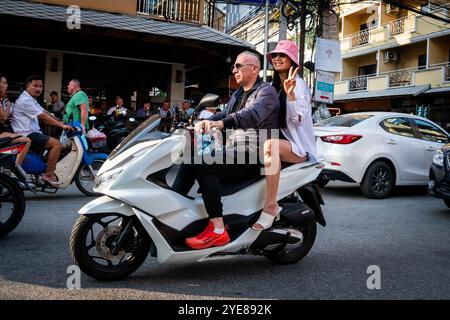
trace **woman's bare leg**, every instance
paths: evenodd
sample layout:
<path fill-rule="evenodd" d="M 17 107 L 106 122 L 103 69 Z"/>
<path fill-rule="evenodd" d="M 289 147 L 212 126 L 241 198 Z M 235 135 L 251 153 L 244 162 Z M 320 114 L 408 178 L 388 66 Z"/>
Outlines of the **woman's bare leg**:
<path fill-rule="evenodd" d="M 17 138 L 12 140 L 12 143 L 18 143 L 23 142 L 27 144 L 25 146 L 21 153 L 17 155 L 16 159 L 16 163 L 21 165 L 22 164 L 29 149 L 31 145 L 31 140 L 27 137 L 25 137 L 21 136 Z M 13 138 L 18 136 L 19 135 L 12 133 L 8 132 L 4 132 L 0 134 L 0 138 L 8 137 L 9 138 Z"/>
<path fill-rule="evenodd" d="M 21 138 L 14 139 L 13 142 L 24 142 L 26 143 L 23 150 L 17 155 L 16 159 L 16 163 L 20 165 L 23 163 L 26 156 L 28 152 L 31 145 L 31 140 L 27 137 L 19 137 Z"/>
<path fill-rule="evenodd" d="M 266 170 L 266 194 L 263 212 L 270 214 L 274 216 L 278 213 L 279 207 L 276 198 L 278 190 L 280 175 L 281 161 L 292 163 L 299 163 L 305 161 L 307 157 L 300 157 L 293 153 L 291 145 L 289 141 L 280 139 L 269 139 L 264 145 L 264 162 Z M 252 226 L 256 229 L 264 229 L 259 223 L 256 223 Z"/>

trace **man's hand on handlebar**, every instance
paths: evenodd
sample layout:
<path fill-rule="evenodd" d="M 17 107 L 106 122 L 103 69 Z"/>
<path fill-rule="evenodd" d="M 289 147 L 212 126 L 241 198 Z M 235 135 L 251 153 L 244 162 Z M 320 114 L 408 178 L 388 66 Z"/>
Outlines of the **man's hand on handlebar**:
<path fill-rule="evenodd" d="M 195 125 L 195 131 L 198 132 L 202 132 L 200 131 L 207 132 L 211 132 L 213 128 L 217 128 L 218 130 L 222 130 L 224 126 L 223 121 L 217 121 L 203 120 Z"/>
<path fill-rule="evenodd" d="M 65 131 L 74 131 L 74 127 L 67 125 L 63 124 L 61 128 Z"/>

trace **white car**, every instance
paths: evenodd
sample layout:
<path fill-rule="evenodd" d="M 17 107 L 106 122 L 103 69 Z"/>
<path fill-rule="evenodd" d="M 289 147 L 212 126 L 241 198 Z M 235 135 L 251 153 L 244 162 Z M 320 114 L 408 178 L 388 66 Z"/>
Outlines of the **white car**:
<path fill-rule="evenodd" d="M 314 127 L 316 139 L 317 153 L 325 157 L 326 161 L 325 167 L 318 180 L 319 184 L 324 185 L 330 180 L 339 180 L 359 183 L 362 191 L 368 198 L 385 198 L 391 193 L 395 185 L 427 185 L 429 180 L 429 171 L 435 151 L 449 141 L 449 134 L 439 126 L 428 119 L 408 114 L 388 112 L 362 112 L 341 115 L 320 121 Z"/>

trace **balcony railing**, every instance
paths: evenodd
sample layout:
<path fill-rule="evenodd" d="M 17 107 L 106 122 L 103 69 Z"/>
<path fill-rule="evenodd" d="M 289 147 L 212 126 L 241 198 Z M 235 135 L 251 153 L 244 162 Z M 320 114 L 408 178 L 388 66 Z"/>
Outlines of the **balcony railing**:
<path fill-rule="evenodd" d="M 199 24 L 204 24 L 213 27 L 216 11 L 213 3 L 207 0 L 137 0 L 137 13 L 139 14 L 146 15 L 153 18 L 175 21 L 180 21 L 191 22 Z"/>
<path fill-rule="evenodd" d="M 398 70 L 390 72 L 384 73 L 388 75 L 389 83 L 389 87 L 395 87 L 408 86 L 412 85 L 413 76 L 413 72 L 419 70 L 416 68 L 412 68 L 414 69 L 408 69 Z"/>
<path fill-rule="evenodd" d="M 369 29 L 366 29 L 352 34 L 350 35 L 351 47 L 355 47 L 361 45 L 369 43 Z"/>
<path fill-rule="evenodd" d="M 362 91 L 367 90 L 368 77 L 373 75 L 366 75 L 362 76 L 354 77 L 346 79 L 344 79 L 349 81 L 349 91 L 353 92 L 356 91 Z"/>
<path fill-rule="evenodd" d="M 404 33 L 414 31 L 415 17 L 416 16 L 407 16 L 402 18 L 391 21 L 388 25 L 390 37 L 395 36 Z"/>

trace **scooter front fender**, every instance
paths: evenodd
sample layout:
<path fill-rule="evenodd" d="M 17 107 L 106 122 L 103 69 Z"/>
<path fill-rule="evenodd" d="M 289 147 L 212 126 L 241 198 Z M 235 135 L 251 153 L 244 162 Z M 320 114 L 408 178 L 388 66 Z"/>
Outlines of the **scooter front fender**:
<path fill-rule="evenodd" d="M 108 196 L 102 196 L 88 203 L 80 209 L 79 209 L 78 213 L 84 215 L 88 215 L 106 213 L 118 213 L 127 216 L 131 216 L 135 214 L 131 206 Z"/>

